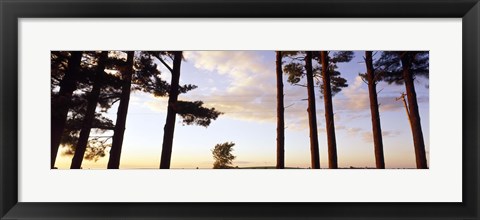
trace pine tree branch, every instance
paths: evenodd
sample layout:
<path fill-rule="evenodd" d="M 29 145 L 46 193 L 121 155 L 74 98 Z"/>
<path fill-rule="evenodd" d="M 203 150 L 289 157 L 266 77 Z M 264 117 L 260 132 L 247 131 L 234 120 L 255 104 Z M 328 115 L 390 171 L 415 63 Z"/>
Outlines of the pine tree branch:
<path fill-rule="evenodd" d="M 296 84 L 292 84 L 296 86 L 307 87 L 307 85 L 306 85 L 295 83 Z"/>
<path fill-rule="evenodd" d="M 382 89 L 380 89 L 377 93 L 377 95 L 381 93 L 384 89 L 383 87 Z"/>
<path fill-rule="evenodd" d="M 173 72 L 173 70 L 160 56 L 156 54 L 151 54 L 160 61 L 170 72 Z"/>
<path fill-rule="evenodd" d="M 119 99 L 121 98 L 119 98 L 115 100 L 110 104 L 112 105 L 121 100 Z"/>
<path fill-rule="evenodd" d="M 365 78 L 361 76 L 360 78 L 361 78 L 363 82 L 367 85 L 369 85 L 368 81 L 366 80 L 365 79 Z"/>
<path fill-rule="evenodd" d="M 173 70 L 163 59 L 159 59 L 160 62 L 171 72 L 173 72 Z"/>

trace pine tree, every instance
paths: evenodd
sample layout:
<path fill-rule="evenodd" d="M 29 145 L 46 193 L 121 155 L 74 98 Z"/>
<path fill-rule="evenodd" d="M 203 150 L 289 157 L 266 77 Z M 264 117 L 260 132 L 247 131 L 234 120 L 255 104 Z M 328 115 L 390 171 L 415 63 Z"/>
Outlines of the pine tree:
<path fill-rule="evenodd" d="M 373 58 L 372 51 L 365 51 L 365 56 L 364 58 L 366 66 L 366 74 L 359 74 L 362 78 L 368 85 L 369 96 L 371 116 L 372 125 L 372 129 L 374 144 L 374 152 L 376 164 L 376 168 L 381 169 L 385 169 L 384 153 L 383 146 L 382 133 L 380 120 L 379 107 L 377 95 L 376 85 L 380 79 L 380 72 L 376 71 L 373 65 Z"/>
<path fill-rule="evenodd" d="M 285 152 L 284 154 L 285 148 L 284 143 L 285 139 L 284 110 L 284 105 L 283 82 L 282 59 L 282 51 L 276 51 L 276 69 L 277 91 L 277 160 L 276 169 L 285 169 Z"/>
<path fill-rule="evenodd" d="M 349 51 L 344 51 L 334 52 L 330 53 L 329 51 L 320 51 L 319 55 L 316 56 L 319 62 L 322 66 L 321 71 L 321 76 L 322 80 L 321 91 L 323 95 L 325 110 L 326 127 L 328 148 L 329 168 L 334 169 L 338 168 L 337 150 L 334 120 L 333 106 L 332 97 L 337 93 L 344 87 L 348 86 L 345 79 L 340 76 L 340 72 L 337 71 L 337 63 L 348 62 L 353 58 L 353 52 Z"/>
<path fill-rule="evenodd" d="M 80 51 L 71 52 L 65 63 L 64 59 L 68 56 L 66 52 L 52 52 L 51 61 L 52 59 L 52 87 L 55 83 L 55 80 L 59 82 L 59 92 L 55 95 L 52 94 L 51 111 L 51 169 L 55 168 L 54 167 L 63 132 L 65 128 L 68 112 L 71 106 L 72 93 L 76 90 L 76 85 L 80 69 L 80 65 L 83 53 Z M 57 78 L 63 74 L 64 75 L 62 79 Z"/>
<path fill-rule="evenodd" d="M 118 169 L 120 164 L 120 160 L 125 130 L 126 123 L 129 104 L 131 89 L 132 80 L 132 76 L 134 73 L 134 51 L 127 51 L 127 59 L 125 68 L 122 68 L 121 74 L 122 86 L 122 90 L 119 103 L 114 131 L 114 134 L 112 140 L 112 145 L 110 151 L 110 155 L 107 167 L 110 169 Z"/>
<path fill-rule="evenodd" d="M 95 117 L 95 112 L 99 100 L 101 89 L 104 85 L 105 75 L 105 70 L 106 62 L 108 58 L 108 51 L 102 51 L 98 63 L 98 65 L 94 80 L 94 83 L 88 97 L 88 103 L 84 119 L 82 125 L 78 141 L 76 145 L 75 151 L 70 168 L 73 169 L 80 169 L 82 164 L 85 152 L 87 148 L 88 141 L 89 139 L 93 121 Z"/>
<path fill-rule="evenodd" d="M 416 160 L 416 165 L 418 169 L 426 169 L 428 168 L 425 150 L 425 147 L 418 106 L 414 82 L 416 77 L 419 76 L 428 77 L 429 73 L 429 52 L 425 51 L 385 51 L 377 61 L 376 65 L 382 73 L 382 79 L 390 84 L 392 83 L 401 84 L 405 84 L 409 113 L 409 117 L 411 124 Z"/>
<path fill-rule="evenodd" d="M 284 66 L 285 73 L 288 74 L 288 80 L 291 84 L 298 85 L 301 78 L 306 77 L 307 82 L 308 106 L 307 113 L 308 111 L 309 131 L 310 140 L 311 162 L 311 169 L 320 169 L 320 163 L 319 148 L 317 126 L 316 112 L 315 97 L 314 86 L 315 88 L 314 79 L 315 74 L 312 62 L 313 56 L 313 52 L 309 51 L 305 52 L 295 51 L 290 52 L 284 52 L 284 56 L 289 57 L 291 62 Z"/>
<path fill-rule="evenodd" d="M 173 144 L 175 126 L 176 116 L 178 114 L 182 117 L 183 123 L 187 125 L 194 124 L 206 127 L 210 125 L 211 121 L 216 119 L 222 113 L 214 109 L 216 108 L 207 108 L 203 107 L 203 102 L 199 101 L 191 102 L 183 101 L 179 101 L 178 97 L 180 93 L 184 93 L 197 87 L 192 85 L 180 86 L 179 84 L 181 69 L 181 65 L 183 58 L 183 51 L 170 51 L 172 52 L 163 51 L 161 52 L 148 52 L 154 56 L 168 69 L 171 74 L 171 80 L 168 95 L 169 95 L 166 120 L 164 128 L 164 133 L 160 165 L 160 169 L 169 169 L 170 167 Z M 170 58 L 173 62 L 171 67 L 163 58 Z"/>

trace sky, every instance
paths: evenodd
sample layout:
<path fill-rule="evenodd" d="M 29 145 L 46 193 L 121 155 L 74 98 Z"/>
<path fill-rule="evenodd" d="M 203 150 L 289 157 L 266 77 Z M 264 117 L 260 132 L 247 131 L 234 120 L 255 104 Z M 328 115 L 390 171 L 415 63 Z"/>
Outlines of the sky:
<path fill-rule="evenodd" d="M 171 168 L 212 168 L 214 160 L 211 151 L 216 144 L 227 142 L 235 143 L 233 154 L 237 156 L 232 165 L 240 167 L 275 166 L 276 162 L 276 90 L 275 51 L 185 51 L 181 69 L 180 84 L 196 84 L 198 88 L 179 96 L 179 100 L 203 101 L 205 106 L 214 108 L 224 113 L 207 128 L 193 125 L 182 125 L 180 117 L 177 116 L 174 138 Z M 355 56 L 351 62 L 339 64 L 339 70 L 349 85 L 333 97 L 338 163 L 339 167 L 375 167 L 375 160 L 367 84 L 357 74 L 365 72 L 364 51 L 355 51 Z M 140 92 L 133 92 L 131 96 L 120 165 L 120 169 L 159 168 L 167 104 L 167 99 Z M 380 82 L 377 86 L 386 168 L 415 168 L 415 156 L 412 135 L 403 102 L 395 100 L 405 90 L 405 86 Z M 310 168 L 310 151 L 307 106 L 307 88 L 289 84 L 284 74 L 285 132 L 285 167 Z M 429 151 L 429 98 L 428 79 L 416 78 L 415 84 L 428 161 Z M 328 168 L 327 145 L 325 127 L 324 104 L 318 87 L 315 92 L 321 168 Z M 86 169 L 105 169 L 108 162 L 108 155 L 95 162 L 84 160 L 82 167 Z M 60 147 L 56 165 L 59 169 L 70 168 L 71 156 L 62 155 Z M 115 122 L 117 103 L 105 114 Z M 159 63 L 163 79 L 170 81 L 170 73 Z M 304 78 L 300 84 L 306 84 Z"/>

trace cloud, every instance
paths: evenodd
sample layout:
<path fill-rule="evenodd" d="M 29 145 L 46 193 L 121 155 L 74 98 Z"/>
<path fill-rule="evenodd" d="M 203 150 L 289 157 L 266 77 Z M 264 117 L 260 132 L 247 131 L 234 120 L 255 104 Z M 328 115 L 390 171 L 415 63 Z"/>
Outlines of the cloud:
<path fill-rule="evenodd" d="M 342 111 L 353 112 L 357 113 L 361 111 L 370 111 L 370 102 L 367 84 L 364 83 L 360 76 L 357 76 L 352 84 L 348 87 L 343 89 L 344 90 L 340 93 L 344 95 L 345 99 L 340 99 L 336 101 L 337 109 L 341 109 Z M 393 111 L 397 111 L 403 109 L 404 105 L 402 101 L 397 99 L 404 90 L 404 86 L 400 85 L 388 85 L 382 82 L 377 85 L 377 98 L 380 112 Z M 428 103 L 428 93 L 427 96 L 421 96 L 417 97 L 418 103 Z M 389 88 L 389 92 L 384 92 L 383 89 L 387 87 Z"/>
<path fill-rule="evenodd" d="M 261 56 L 256 51 L 186 51 L 184 55 L 187 61 L 192 62 L 197 69 L 201 69 L 219 73 L 221 75 L 226 75 L 232 79 L 227 92 L 234 94 L 247 92 L 251 90 L 254 85 L 256 89 L 267 90 L 271 90 L 270 86 L 275 79 L 274 65 L 266 65 Z M 269 79 L 272 77 L 273 81 Z"/>
<path fill-rule="evenodd" d="M 394 137 L 399 135 L 402 133 L 399 131 L 382 131 L 382 138 L 390 137 Z M 362 133 L 362 137 L 365 142 L 373 142 L 373 133 L 370 131 L 366 131 Z"/>
<path fill-rule="evenodd" d="M 144 102 L 144 107 L 146 107 L 153 111 L 164 113 L 168 112 L 167 111 L 167 107 L 168 99 L 164 97 L 158 98 L 157 96 L 154 101 L 150 101 Z"/>
<path fill-rule="evenodd" d="M 185 51 L 184 54 L 186 61 L 193 61 L 196 68 L 203 69 L 211 71 L 216 71 L 221 74 L 227 74 L 234 75 L 237 77 L 244 77 L 249 75 L 249 72 L 257 73 L 268 72 L 270 68 L 259 61 L 262 59 L 257 52 L 253 51 Z"/>
<path fill-rule="evenodd" d="M 369 101 L 368 90 L 361 86 L 364 84 L 364 83 L 360 76 L 357 76 L 352 84 L 348 87 L 344 88 L 342 94 L 347 98 L 338 102 L 338 108 L 352 111 L 367 110 L 369 107 Z"/>
<path fill-rule="evenodd" d="M 274 121 L 276 117 L 276 84 L 274 60 L 270 63 L 264 60 L 262 56 L 257 52 L 253 51 L 188 51 L 184 54 L 187 61 L 192 63 L 198 69 L 214 72 L 227 79 L 222 81 L 228 84 L 219 86 L 207 93 L 190 96 L 186 95 L 184 98 L 190 100 L 204 100 L 206 106 L 213 107 L 225 113 L 222 117 L 227 117 L 238 118 L 246 120 L 263 121 Z M 209 82 L 216 79 L 208 79 Z"/>
<path fill-rule="evenodd" d="M 345 129 L 349 135 L 356 135 L 364 130 L 362 128 L 354 127 L 352 128 L 345 128 Z M 338 127 L 337 128 L 338 130 Z"/>

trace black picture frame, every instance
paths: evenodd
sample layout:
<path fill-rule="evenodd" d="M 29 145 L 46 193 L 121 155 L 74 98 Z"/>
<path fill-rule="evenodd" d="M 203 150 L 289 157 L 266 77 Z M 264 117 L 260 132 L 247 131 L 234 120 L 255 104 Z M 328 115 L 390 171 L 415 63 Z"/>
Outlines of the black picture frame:
<path fill-rule="evenodd" d="M 173 219 L 479 219 L 479 129 L 479 77 L 480 5 L 478 0 L 282 0 L 144 0 L 113 0 L 0 0 L 1 31 L 0 46 L 1 57 L 0 94 L 0 219 Z M 316 17 L 345 18 L 359 17 L 380 18 L 462 18 L 463 77 L 462 81 L 463 105 L 463 203 L 457 203 L 28 203 L 18 202 L 18 74 L 18 18 L 53 18 L 89 18 L 184 17 L 210 17 L 214 18 L 243 17 L 273 18 L 280 17 L 292 18 L 297 17 L 309 18 Z"/>

